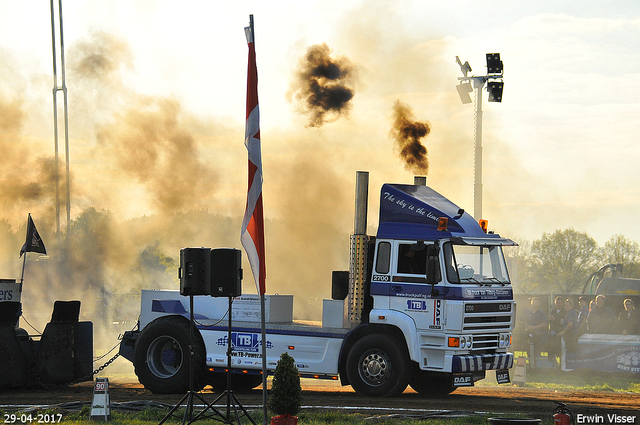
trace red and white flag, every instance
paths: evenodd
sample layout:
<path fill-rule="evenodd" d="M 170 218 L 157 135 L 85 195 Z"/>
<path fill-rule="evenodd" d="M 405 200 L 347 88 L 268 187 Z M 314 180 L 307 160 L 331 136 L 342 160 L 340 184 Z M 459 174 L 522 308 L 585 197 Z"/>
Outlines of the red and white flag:
<path fill-rule="evenodd" d="M 249 49 L 248 62 L 245 143 L 248 152 L 248 191 L 246 208 L 242 225 L 241 242 L 247 254 L 259 295 L 265 294 L 266 290 L 265 280 L 266 276 L 262 187 L 263 178 L 262 169 L 257 80 L 257 71 L 253 29 L 253 25 L 245 28 L 245 32 Z"/>

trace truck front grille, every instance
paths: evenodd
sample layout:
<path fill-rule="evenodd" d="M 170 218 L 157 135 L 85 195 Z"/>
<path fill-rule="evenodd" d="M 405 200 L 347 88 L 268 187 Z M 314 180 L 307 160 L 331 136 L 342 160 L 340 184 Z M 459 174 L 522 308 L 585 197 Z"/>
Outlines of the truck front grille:
<path fill-rule="evenodd" d="M 473 335 L 473 351 L 479 350 L 490 349 L 494 349 L 498 348 L 499 341 L 499 337 L 496 333 L 491 335 Z"/>
<path fill-rule="evenodd" d="M 492 329 L 507 329 L 510 327 L 511 317 L 509 316 L 486 316 L 482 317 L 465 317 L 463 330 L 481 330 L 489 328 Z"/>
<path fill-rule="evenodd" d="M 465 304 L 465 310 L 463 330 L 467 331 L 490 330 L 500 330 L 511 328 L 513 303 L 509 302 L 499 302 L 495 303 L 469 303 Z"/>

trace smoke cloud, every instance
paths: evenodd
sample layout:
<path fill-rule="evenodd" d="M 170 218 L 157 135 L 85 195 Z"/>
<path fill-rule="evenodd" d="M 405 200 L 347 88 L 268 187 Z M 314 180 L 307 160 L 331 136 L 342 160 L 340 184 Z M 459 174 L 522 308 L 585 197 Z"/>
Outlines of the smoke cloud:
<path fill-rule="evenodd" d="M 396 146 L 399 155 L 404 162 L 405 169 L 419 175 L 424 175 L 428 174 L 429 165 L 426 147 L 422 144 L 421 139 L 428 135 L 431 130 L 429 123 L 425 122 L 416 121 L 410 106 L 397 99 L 393 107 L 394 119 L 391 135 L 396 140 Z"/>
<path fill-rule="evenodd" d="M 115 73 L 123 67 L 132 68 L 133 64 L 133 56 L 127 43 L 113 35 L 100 31 L 93 33 L 86 39 L 80 41 L 73 46 L 73 55 L 70 59 L 69 64 L 69 71 L 77 77 L 95 80 L 106 80 L 111 78 L 115 78 Z"/>
<path fill-rule="evenodd" d="M 215 184 L 214 172 L 201 161 L 195 137 L 184 120 L 179 103 L 171 99 L 146 97 L 139 96 L 132 107 L 123 113 L 115 116 L 113 121 L 101 127 L 97 133 L 97 139 L 108 156 L 113 158 L 116 170 L 144 185 L 152 197 L 155 205 L 160 212 L 171 213 L 190 207 L 199 206 L 199 200 L 207 193 L 214 190 Z"/>
<path fill-rule="evenodd" d="M 331 57 L 331 49 L 325 43 L 309 47 L 305 55 L 301 60 L 294 84 L 295 99 L 300 102 L 302 111 L 309 116 L 308 127 L 320 127 L 326 122 L 338 119 L 341 116 L 349 114 L 350 102 L 354 95 L 353 85 L 356 75 L 355 69 L 347 57 Z"/>
<path fill-rule="evenodd" d="M 5 98 L 0 93 L 0 148 L 2 155 L 0 162 L 4 171 L 0 174 L 0 201 L 6 216 L 12 217 L 16 211 L 34 208 L 38 208 L 41 203 L 53 199 L 55 176 L 55 162 L 53 156 L 45 156 L 35 149 L 30 149 L 26 144 L 22 132 L 26 117 L 22 100 Z M 60 196 L 65 196 L 63 188 Z"/>
<path fill-rule="evenodd" d="M 0 65 L 0 151 L 0 197 L 2 212 L 0 219 L 0 268 L 3 278 L 20 278 L 22 267 L 17 255 L 24 242 L 27 214 L 31 213 L 47 248 L 48 257 L 27 254 L 22 297 L 24 316 L 34 327 L 30 332 L 41 331 L 50 319 L 54 301 L 76 299 L 82 301 L 81 320 L 93 321 L 96 354 L 100 354 L 114 345 L 118 334 L 133 327 L 138 317 L 140 289 L 177 289 L 177 259 L 181 246 L 237 246 L 240 224 L 228 218 L 201 211 L 218 191 L 218 178 L 210 157 L 225 146 L 210 146 L 209 154 L 203 154 L 203 130 L 215 134 L 216 124 L 205 122 L 184 111 L 178 99 L 143 95 L 126 87 L 126 71 L 133 63 L 128 43 L 110 34 L 99 32 L 71 45 L 68 52 L 67 75 L 71 153 L 71 195 L 72 219 L 69 228 L 65 224 L 65 160 L 62 146 L 59 159 L 59 182 L 62 232 L 60 240 L 56 237 L 55 212 L 56 173 L 52 142 L 49 78 L 35 78 L 41 85 L 30 90 L 49 94 L 49 99 L 34 101 L 26 97 L 27 90 L 3 90 L 24 85 L 20 75 Z M 145 217 L 119 222 L 114 218 L 130 205 L 146 205 Z M 30 132 L 33 121 L 47 128 L 40 139 Z M 34 108 L 35 104 L 47 106 L 41 117 Z M 62 131 L 62 104 L 59 100 L 59 127 Z M 238 138 L 238 151 L 243 150 L 241 134 Z M 132 367 L 122 361 L 125 371 Z M 0 62 L 6 62 L 1 49 Z M 22 320 L 20 326 L 29 328 Z"/>

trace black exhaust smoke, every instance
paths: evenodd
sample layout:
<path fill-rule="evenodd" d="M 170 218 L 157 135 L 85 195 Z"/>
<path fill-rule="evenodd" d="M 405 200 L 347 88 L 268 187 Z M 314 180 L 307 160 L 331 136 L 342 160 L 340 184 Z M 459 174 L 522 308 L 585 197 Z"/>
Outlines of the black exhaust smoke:
<path fill-rule="evenodd" d="M 426 147 L 422 144 L 421 139 L 428 135 L 431 130 L 428 122 L 424 122 L 416 121 L 410 106 L 397 100 L 393 106 L 394 116 L 394 120 L 391 134 L 395 140 L 399 155 L 404 162 L 405 169 L 419 175 L 427 175 L 429 166 Z"/>
<path fill-rule="evenodd" d="M 355 77 L 354 67 L 346 57 L 331 58 L 331 49 L 325 44 L 309 46 L 305 56 L 301 61 L 296 80 L 294 84 L 295 97 L 301 104 L 302 111 L 309 115 L 308 127 L 319 127 L 329 120 L 334 120 L 348 113 L 350 106 L 350 102 L 354 95 L 354 89 L 350 87 Z"/>

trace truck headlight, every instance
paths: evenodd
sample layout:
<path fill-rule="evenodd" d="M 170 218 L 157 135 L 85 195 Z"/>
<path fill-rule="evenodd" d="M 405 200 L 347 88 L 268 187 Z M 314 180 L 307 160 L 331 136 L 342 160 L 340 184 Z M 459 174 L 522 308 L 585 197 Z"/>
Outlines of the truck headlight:
<path fill-rule="evenodd" d="M 511 334 L 509 333 L 501 333 L 499 336 L 499 347 L 503 348 L 510 347 L 511 345 Z"/>
<path fill-rule="evenodd" d="M 471 349 L 473 344 L 473 338 L 470 334 L 469 336 L 452 337 L 448 337 L 448 347 L 463 349 Z"/>
<path fill-rule="evenodd" d="M 460 348 L 463 349 L 471 349 L 473 342 L 472 336 L 468 335 L 470 336 L 461 336 L 460 339 Z"/>

